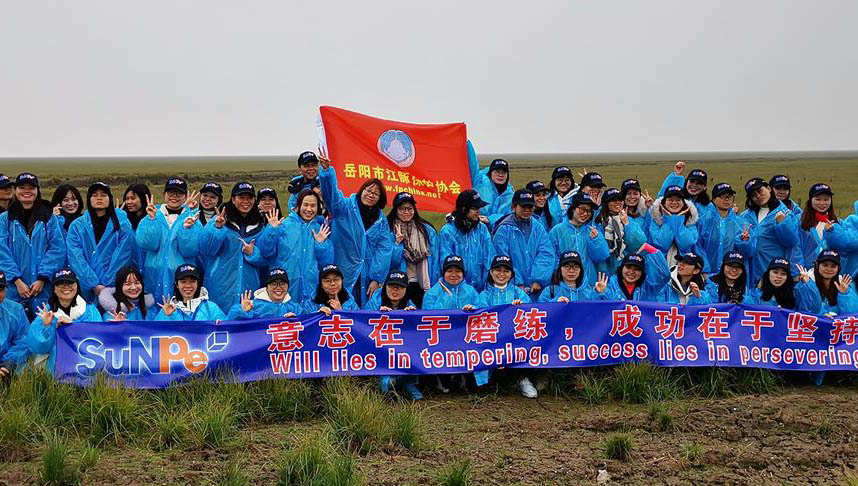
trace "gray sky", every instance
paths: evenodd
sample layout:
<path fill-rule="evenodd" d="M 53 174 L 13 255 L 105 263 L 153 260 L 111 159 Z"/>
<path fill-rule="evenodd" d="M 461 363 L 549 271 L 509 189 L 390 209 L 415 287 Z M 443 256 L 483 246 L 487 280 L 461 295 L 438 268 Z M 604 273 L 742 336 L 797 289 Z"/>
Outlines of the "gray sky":
<path fill-rule="evenodd" d="M 413 122 L 466 122 L 478 152 L 612 152 L 623 151 L 858 150 L 858 2 L 765 0 L 707 1 L 501 1 L 361 2 L 196 0 L 192 1 L 77 1 L 1 0 L 0 9 L 0 156 L 268 155 L 291 154 L 315 147 L 314 118 L 318 105 L 329 104 L 381 117 Z"/>

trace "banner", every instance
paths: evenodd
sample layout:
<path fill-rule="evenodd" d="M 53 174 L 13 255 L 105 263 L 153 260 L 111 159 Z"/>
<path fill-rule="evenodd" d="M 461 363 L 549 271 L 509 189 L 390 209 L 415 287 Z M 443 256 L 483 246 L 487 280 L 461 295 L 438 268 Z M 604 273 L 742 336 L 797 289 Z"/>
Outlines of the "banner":
<path fill-rule="evenodd" d="M 454 208 L 457 195 L 471 186 L 467 155 L 467 136 L 465 123 L 437 124 L 415 124 L 385 120 L 329 106 L 319 108 L 321 121 L 319 137 L 320 151 L 330 159 L 336 172 L 339 186 L 345 195 L 352 195 L 366 179 L 377 178 L 383 182 L 391 200 L 396 193 L 406 191 L 414 196 L 421 211 L 449 212 Z"/>
<path fill-rule="evenodd" d="M 602 366 L 644 360 L 660 366 L 705 366 L 756 367 L 786 370 L 858 370 L 858 316 L 842 316 L 835 319 L 774 308 L 741 305 L 681 306 L 644 302 L 579 302 L 495 306 L 474 311 L 337 312 L 328 317 L 319 313 L 291 318 L 260 319 L 251 321 L 181 322 L 76 323 L 58 328 L 55 376 L 62 381 L 85 385 L 101 372 L 123 379 L 131 387 L 158 388 L 202 374 L 228 368 L 239 382 L 271 378 L 312 378 L 342 375 L 384 375 L 466 373 L 502 367 L 549 368 Z"/>

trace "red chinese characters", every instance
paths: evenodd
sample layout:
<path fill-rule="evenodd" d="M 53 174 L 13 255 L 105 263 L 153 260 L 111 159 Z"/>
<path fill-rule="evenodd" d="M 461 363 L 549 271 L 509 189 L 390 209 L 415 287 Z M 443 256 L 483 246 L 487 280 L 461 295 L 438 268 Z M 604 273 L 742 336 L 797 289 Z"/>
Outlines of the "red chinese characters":
<path fill-rule="evenodd" d="M 349 319 L 343 319 L 339 314 L 333 314 L 330 318 L 321 320 L 319 322 L 321 334 L 319 338 L 318 346 L 333 349 L 340 349 L 352 344 L 356 341 L 350 332 L 353 325 L 353 320 Z"/>
<path fill-rule="evenodd" d="M 514 339 L 525 339 L 535 341 L 542 339 L 548 336 L 546 328 L 546 324 L 543 320 L 547 315 L 547 313 L 536 308 L 532 308 L 528 311 L 521 309 L 517 309 L 516 314 L 513 320 L 515 324 L 514 335 Z"/>
<path fill-rule="evenodd" d="M 727 320 L 729 317 L 729 312 L 720 312 L 711 307 L 706 311 L 702 311 L 697 314 L 703 320 L 697 329 L 703 334 L 704 339 L 708 340 L 715 339 L 729 339 L 731 334 L 727 330 L 729 323 Z"/>
<path fill-rule="evenodd" d="M 816 316 L 797 313 L 790 313 L 788 317 L 787 327 L 788 331 L 786 338 L 786 342 L 801 343 L 815 343 L 813 335 L 818 328 Z"/>
<path fill-rule="evenodd" d="M 496 343 L 500 325 L 498 321 L 498 312 L 482 312 L 482 313 L 469 316 L 467 320 L 465 342 L 478 344 L 489 343 Z"/>
<path fill-rule="evenodd" d="M 858 318 L 854 317 L 848 317 L 844 319 L 837 319 L 833 321 L 833 326 L 831 332 L 830 344 L 833 345 L 842 342 L 848 345 L 854 345 L 858 334 Z"/>
<path fill-rule="evenodd" d="M 753 327 L 753 329 L 751 337 L 752 341 L 759 341 L 761 338 L 761 328 L 773 328 L 775 324 L 771 319 L 772 316 L 771 311 L 744 310 L 744 318 L 740 322 L 741 326 Z"/>
<path fill-rule="evenodd" d="M 435 346 L 439 344 L 439 336 L 441 330 L 449 330 L 453 327 L 448 316 L 423 316 L 421 320 L 422 323 L 417 325 L 416 329 L 420 331 L 429 331 L 430 335 L 427 339 L 427 344 L 430 346 Z"/>
<path fill-rule="evenodd" d="M 298 337 L 300 333 L 304 328 L 301 322 L 285 322 L 269 324 L 266 333 L 270 335 L 272 341 L 268 348 L 269 352 L 277 351 L 282 352 L 292 351 L 303 348 L 303 344 Z"/>
<path fill-rule="evenodd" d="M 658 319 L 658 323 L 654 328 L 655 332 L 659 333 L 662 337 L 666 339 L 672 336 L 677 339 L 681 339 L 684 335 L 685 315 L 679 313 L 677 307 L 671 307 L 670 311 L 657 310 L 654 313 Z"/>
<path fill-rule="evenodd" d="M 612 311 L 612 327 L 610 333 L 611 336 L 624 336 L 630 334 L 636 338 L 640 337 L 643 331 L 639 326 L 641 316 L 641 312 L 638 306 L 626 304 L 623 310 L 616 310 Z"/>
<path fill-rule="evenodd" d="M 404 323 L 403 319 L 394 319 L 387 315 L 382 315 L 378 318 L 368 320 L 369 324 L 373 326 L 373 329 L 369 336 L 374 342 L 377 349 L 385 346 L 398 346 L 403 344 L 403 340 L 399 336 L 402 330 L 398 327 Z"/>

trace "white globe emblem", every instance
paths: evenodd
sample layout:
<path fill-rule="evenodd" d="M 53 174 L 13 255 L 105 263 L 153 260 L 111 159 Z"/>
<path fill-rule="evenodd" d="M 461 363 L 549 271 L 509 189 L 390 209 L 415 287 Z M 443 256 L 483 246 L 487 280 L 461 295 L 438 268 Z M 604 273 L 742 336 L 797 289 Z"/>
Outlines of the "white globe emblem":
<path fill-rule="evenodd" d="M 413 164 L 415 157 L 415 150 L 414 145 L 410 137 L 404 132 L 400 130 L 387 130 L 380 135 L 378 139 L 377 146 L 379 152 L 400 167 L 408 167 Z"/>

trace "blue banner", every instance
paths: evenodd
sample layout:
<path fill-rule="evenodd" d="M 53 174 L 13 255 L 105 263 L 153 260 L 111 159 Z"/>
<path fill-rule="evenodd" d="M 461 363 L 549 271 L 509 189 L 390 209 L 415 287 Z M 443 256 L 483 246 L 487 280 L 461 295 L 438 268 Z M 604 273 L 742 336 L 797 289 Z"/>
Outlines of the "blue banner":
<path fill-rule="evenodd" d="M 230 370 L 238 382 L 271 378 L 314 378 L 341 375 L 386 375 L 464 373 L 504 367 L 549 368 L 602 366 L 645 360 L 660 366 L 708 366 L 757 367 L 785 370 L 858 370 L 858 316 L 830 318 L 769 307 L 723 304 L 707 306 L 682 306 L 645 302 L 577 302 L 495 306 L 474 311 L 335 312 L 329 318 L 319 313 L 297 317 L 215 322 L 174 322 L 76 323 L 58 328 L 55 376 L 63 381 L 86 386 L 98 372 L 114 376 L 131 386 L 155 389 L 205 373 Z"/>

